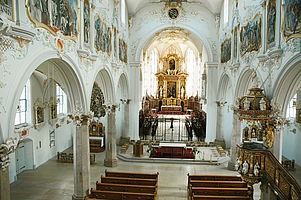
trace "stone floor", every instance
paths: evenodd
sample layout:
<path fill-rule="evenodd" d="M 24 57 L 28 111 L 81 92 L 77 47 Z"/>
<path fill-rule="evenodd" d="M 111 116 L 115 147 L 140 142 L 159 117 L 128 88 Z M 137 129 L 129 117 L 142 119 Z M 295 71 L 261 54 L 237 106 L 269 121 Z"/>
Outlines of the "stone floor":
<path fill-rule="evenodd" d="M 152 173 L 159 172 L 159 179 L 158 200 L 182 200 L 187 199 L 187 173 L 194 174 L 208 174 L 231 175 L 235 175 L 239 173 L 227 170 L 226 164 L 217 166 L 211 165 L 198 165 L 176 164 L 137 163 L 133 163 L 118 161 L 118 167 L 114 168 L 106 168 L 103 164 L 105 153 L 97 153 L 96 160 L 97 163 L 91 166 L 91 187 L 95 187 L 95 181 L 100 180 L 100 176 L 104 174 L 105 169 L 120 171 Z M 54 157 L 41 166 L 34 170 L 25 171 L 18 175 L 18 180 L 11 184 L 11 200 L 51 200 L 55 199 L 62 200 L 71 200 L 73 192 L 73 165 L 66 163 L 57 163 Z M 254 187 L 255 192 L 254 199 L 258 200 L 260 195 L 259 184 Z"/>

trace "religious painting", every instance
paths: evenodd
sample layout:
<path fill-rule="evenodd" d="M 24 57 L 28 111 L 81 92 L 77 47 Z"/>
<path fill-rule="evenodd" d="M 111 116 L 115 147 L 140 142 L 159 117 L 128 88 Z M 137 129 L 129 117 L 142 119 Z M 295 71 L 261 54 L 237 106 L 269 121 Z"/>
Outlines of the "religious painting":
<path fill-rule="evenodd" d="M 107 56 L 111 56 L 112 48 L 112 36 L 111 27 L 109 26 L 105 26 L 105 31 L 106 29 L 105 34 L 105 52 L 109 55 Z"/>
<path fill-rule="evenodd" d="M 121 62 L 127 63 L 127 45 L 123 39 L 119 39 L 119 58 Z"/>
<path fill-rule="evenodd" d="M 57 105 L 55 104 L 51 104 L 50 107 L 50 119 L 56 119 L 57 117 Z"/>
<path fill-rule="evenodd" d="M 169 69 L 171 70 L 175 70 L 175 59 L 173 58 L 169 60 Z"/>
<path fill-rule="evenodd" d="M 83 8 L 84 16 L 84 42 L 85 44 L 89 44 L 90 42 L 90 34 L 91 20 L 90 15 L 91 17 L 90 5 L 89 0 L 84 0 L 84 10 Z"/>
<path fill-rule="evenodd" d="M 99 86 L 95 83 L 94 83 L 92 91 L 91 101 L 90 110 L 95 113 L 94 114 L 95 117 L 104 117 L 106 113 L 104 107 L 104 96 L 102 91 Z"/>
<path fill-rule="evenodd" d="M 167 98 L 176 98 L 176 82 L 173 82 L 171 81 L 167 83 Z"/>
<path fill-rule="evenodd" d="M 233 38 L 234 36 L 233 41 L 234 39 L 233 55 L 234 60 L 236 60 L 238 52 L 237 51 L 238 37 L 238 30 L 239 26 L 236 26 L 234 29 Z"/>
<path fill-rule="evenodd" d="M 35 112 L 36 118 L 35 123 L 38 124 L 44 122 L 44 108 L 40 106 L 38 106 L 35 108 Z"/>
<path fill-rule="evenodd" d="M 46 29 L 55 35 L 59 31 L 68 39 L 76 40 L 79 32 L 79 5 L 78 0 L 27 0 L 26 2 L 27 12 L 30 19 L 37 27 L 42 27 Z"/>
<path fill-rule="evenodd" d="M 118 52 L 118 41 L 117 37 L 118 39 L 117 31 L 116 27 L 112 26 L 114 37 L 114 54 L 113 52 L 114 58 L 116 58 L 117 60 L 118 56 L 117 58 Z"/>
<path fill-rule="evenodd" d="M 275 46 L 275 37 L 276 19 L 276 1 L 274 0 L 269 0 L 267 6 L 267 47 L 268 49 Z"/>
<path fill-rule="evenodd" d="M 282 9 L 282 31 L 283 35 L 286 40 L 287 41 L 293 38 L 300 37 L 301 37 L 301 0 L 283 0 Z"/>
<path fill-rule="evenodd" d="M 15 16 L 14 9 L 14 0 L 0 0 L 0 13 L 3 13 L 8 16 L 10 20 L 14 21 L 15 19 L 13 18 L 15 18 L 14 14 Z"/>
<path fill-rule="evenodd" d="M 104 41 L 103 37 L 104 33 L 104 24 L 98 15 L 96 15 L 95 18 L 95 34 L 94 45 L 97 53 L 102 52 L 104 52 Z"/>
<path fill-rule="evenodd" d="M 262 16 L 258 14 L 256 14 L 254 18 L 245 25 L 241 27 L 240 36 L 240 55 L 243 56 L 248 52 L 254 52 L 252 51 L 258 52 L 261 47 L 261 43 L 262 39 L 261 35 L 262 29 Z"/>
<path fill-rule="evenodd" d="M 229 39 L 226 39 L 222 42 L 221 47 L 221 63 L 225 63 L 229 61 L 231 58 L 231 38 L 227 38 Z"/>

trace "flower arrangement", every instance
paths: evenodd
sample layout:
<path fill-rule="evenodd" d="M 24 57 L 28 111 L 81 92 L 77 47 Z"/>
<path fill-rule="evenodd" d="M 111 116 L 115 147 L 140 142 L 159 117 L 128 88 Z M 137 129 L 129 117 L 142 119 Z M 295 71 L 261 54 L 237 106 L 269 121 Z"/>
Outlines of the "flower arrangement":
<path fill-rule="evenodd" d="M 194 145 L 193 147 L 193 151 L 194 155 L 201 153 L 199 152 L 201 151 L 197 150 L 197 145 Z"/>
<path fill-rule="evenodd" d="M 150 152 L 154 151 L 154 148 L 151 142 L 148 144 L 148 148 L 146 152 L 148 153 L 152 153 Z"/>

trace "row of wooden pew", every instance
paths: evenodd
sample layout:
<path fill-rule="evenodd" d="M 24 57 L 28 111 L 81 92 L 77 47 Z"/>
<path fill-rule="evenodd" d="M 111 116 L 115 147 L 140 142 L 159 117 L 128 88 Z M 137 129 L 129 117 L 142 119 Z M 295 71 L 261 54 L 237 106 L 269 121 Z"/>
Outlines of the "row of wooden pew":
<path fill-rule="evenodd" d="M 248 188 L 247 183 L 242 180 L 240 176 L 220 175 L 188 175 L 188 200 L 202 200 L 206 199 L 211 200 L 224 200 L 228 199 L 243 200 L 252 200 L 252 191 Z"/>
<path fill-rule="evenodd" d="M 158 179 L 159 173 L 140 173 L 120 172 L 106 171 L 105 172 L 105 176 L 101 176 L 101 182 L 96 181 L 96 189 L 91 189 L 89 197 L 86 197 L 85 200 L 101 199 L 116 200 L 155 200 L 157 199 Z"/>

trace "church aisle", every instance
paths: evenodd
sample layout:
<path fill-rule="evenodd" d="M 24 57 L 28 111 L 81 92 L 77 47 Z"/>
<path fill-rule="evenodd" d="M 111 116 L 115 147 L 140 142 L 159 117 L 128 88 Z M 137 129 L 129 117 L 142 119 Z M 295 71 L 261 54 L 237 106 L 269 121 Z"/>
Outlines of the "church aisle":
<path fill-rule="evenodd" d="M 159 179 L 158 200 L 187 200 L 187 173 L 194 174 L 207 174 L 230 175 L 239 175 L 236 172 L 227 170 L 225 165 L 216 166 L 198 165 L 174 164 L 163 164 L 141 163 L 133 163 L 123 162 L 118 160 L 118 166 L 115 168 L 108 168 L 103 166 L 103 162 L 105 153 L 98 153 L 96 156 L 96 164 L 91 165 L 91 172 L 90 181 L 91 187 L 95 187 L 95 182 L 100 180 L 100 176 L 104 174 L 105 169 L 117 171 L 151 173 L 160 172 Z M 56 156 L 35 170 L 25 171 L 18 176 L 18 180 L 11 185 L 11 200 L 50 200 L 54 199 L 67 200 L 71 200 L 73 192 L 73 164 L 61 163 L 56 162 Z M 259 187 L 255 187 L 255 197 L 258 197 Z"/>

